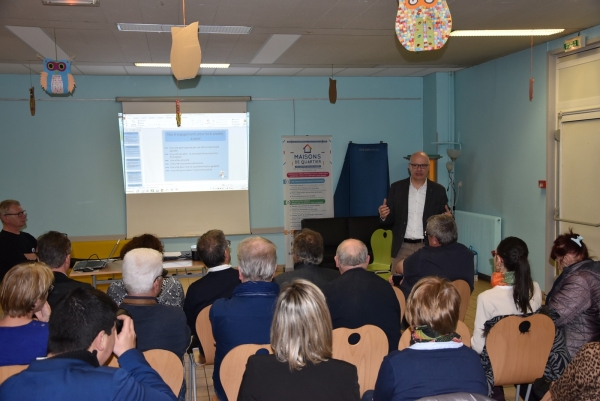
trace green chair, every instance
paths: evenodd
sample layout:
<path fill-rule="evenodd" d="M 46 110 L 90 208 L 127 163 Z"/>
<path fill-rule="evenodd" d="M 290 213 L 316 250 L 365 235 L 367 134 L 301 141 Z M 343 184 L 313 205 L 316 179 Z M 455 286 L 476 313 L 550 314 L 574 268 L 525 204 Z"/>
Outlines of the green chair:
<path fill-rule="evenodd" d="M 376 229 L 371 236 L 371 246 L 373 254 L 373 262 L 368 266 L 367 270 L 377 273 L 389 273 L 390 271 L 392 243 L 392 230 Z"/>

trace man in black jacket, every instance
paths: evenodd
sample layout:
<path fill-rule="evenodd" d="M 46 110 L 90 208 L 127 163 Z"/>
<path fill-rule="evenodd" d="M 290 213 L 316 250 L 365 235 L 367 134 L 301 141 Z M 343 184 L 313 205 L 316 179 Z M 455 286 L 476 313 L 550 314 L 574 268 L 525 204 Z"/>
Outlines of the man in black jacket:
<path fill-rule="evenodd" d="M 443 186 L 427 179 L 429 171 L 429 157 L 423 152 L 417 152 L 412 155 L 408 166 L 410 174 L 410 178 L 395 182 L 391 186 L 387 197 L 379 208 L 379 215 L 384 225 L 392 225 L 393 238 L 392 249 L 392 274 L 396 271 L 397 264 L 425 245 L 428 241 L 424 233 L 427 219 L 431 216 L 442 213 L 450 214 L 447 204 L 448 200 Z"/>

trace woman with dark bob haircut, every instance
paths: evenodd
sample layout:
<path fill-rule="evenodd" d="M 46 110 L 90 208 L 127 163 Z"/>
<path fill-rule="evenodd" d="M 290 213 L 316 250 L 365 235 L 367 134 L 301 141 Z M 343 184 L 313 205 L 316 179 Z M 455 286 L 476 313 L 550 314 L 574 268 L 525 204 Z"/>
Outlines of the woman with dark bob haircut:
<path fill-rule="evenodd" d="M 183 287 L 177 278 L 171 277 L 164 277 L 161 292 L 157 299 L 159 304 L 161 304 L 183 308 L 184 296 Z M 146 248 L 153 249 L 161 253 L 164 253 L 164 247 L 159 238 L 151 234 L 144 234 L 132 238 L 128 243 L 123 246 L 120 255 L 121 260 L 130 250 L 141 248 Z M 122 280 L 116 280 L 108 287 L 107 294 L 111 299 L 120 305 L 127 294 L 124 284 Z"/>
<path fill-rule="evenodd" d="M 356 366 L 332 358 L 332 326 L 331 317 L 323 293 L 313 284 L 303 279 L 297 279 L 288 284 L 284 285 L 278 298 L 270 332 L 271 344 L 274 351 L 272 355 L 252 355 L 248 360 L 237 400 L 267 401 L 271 400 L 302 401 L 307 400 L 316 401 L 359 400 L 359 386 Z"/>
<path fill-rule="evenodd" d="M 546 303 L 561 316 L 555 322 L 558 328 L 565 328 L 567 347 L 572 358 L 584 344 L 593 341 L 600 341 L 600 263 L 590 259 L 588 249 L 581 236 L 569 230 L 569 232 L 561 235 L 554 241 L 550 257 L 555 260 L 560 274 L 556 279 L 551 290 L 547 296 Z"/>
<path fill-rule="evenodd" d="M 15 266 L 8 271 L 4 278 L 0 287 L 0 302 L 4 315 L 0 320 L 0 343 L 2 347 L 0 354 L 0 366 L 15 365 L 27 365 L 37 357 L 46 357 L 49 332 L 47 323 L 50 316 L 50 307 L 47 302 L 48 293 L 52 291 L 54 276 L 49 267 L 43 263 L 23 263 Z"/>

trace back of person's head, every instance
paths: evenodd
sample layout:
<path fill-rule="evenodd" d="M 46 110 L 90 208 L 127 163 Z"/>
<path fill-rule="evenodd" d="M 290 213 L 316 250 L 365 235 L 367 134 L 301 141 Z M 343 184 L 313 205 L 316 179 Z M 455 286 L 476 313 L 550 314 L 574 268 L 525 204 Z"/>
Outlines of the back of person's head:
<path fill-rule="evenodd" d="M 455 332 L 459 320 L 460 300 L 460 294 L 454 285 L 447 280 L 442 278 L 430 276 L 431 277 L 424 277 L 415 284 L 407 300 L 406 320 L 412 328 L 425 325 L 433 329 L 442 335 L 449 334 Z"/>
<path fill-rule="evenodd" d="M 574 257 L 575 261 L 585 260 L 590 258 L 587 246 L 583 241 L 583 238 L 579 239 L 581 237 L 578 233 L 574 233 L 570 227 L 569 232 L 558 236 L 554 242 L 553 245 L 550 256 L 552 260 L 556 260 L 570 254 Z"/>
<path fill-rule="evenodd" d="M 4 216 L 5 214 L 9 212 L 9 210 L 13 205 L 20 206 L 20 202 L 16 200 L 11 199 L 7 199 L 0 202 L 0 216 Z"/>
<path fill-rule="evenodd" d="M 163 266 L 161 253 L 155 250 L 146 248 L 138 248 L 132 250 L 126 254 L 123 261 L 122 276 L 127 293 L 131 295 L 148 293 L 152 290 L 155 280 L 162 274 Z"/>
<path fill-rule="evenodd" d="M 510 272 L 514 272 L 513 299 L 518 310 L 526 314 L 528 310 L 532 311 L 529 302 L 533 296 L 534 289 L 530 266 L 528 259 L 528 248 L 525 242 L 519 238 L 515 237 L 508 237 L 501 241 L 496 250 L 497 254 L 501 257 L 505 268 Z"/>
<path fill-rule="evenodd" d="M 54 279 L 54 275 L 48 266 L 43 263 L 24 263 L 16 265 L 7 272 L 0 286 L 0 305 L 3 311 L 11 317 L 18 317 L 25 316 L 33 312 L 36 305 L 43 304 L 46 300 Z"/>
<path fill-rule="evenodd" d="M 296 262 L 300 262 L 308 264 L 313 264 L 317 265 L 321 263 L 323 256 L 324 248 L 322 235 L 315 231 L 305 228 L 299 234 L 295 235 L 292 250 Z"/>
<path fill-rule="evenodd" d="M 65 296 L 52 311 L 49 322 L 48 354 L 58 354 L 71 351 L 87 350 L 100 332 L 104 331 L 107 335 L 111 334 L 115 323 L 118 306 L 106 294 L 99 290 L 92 288 L 82 288 L 78 287 Z"/>
<path fill-rule="evenodd" d="M 37 255 L 39 260 L 53 269 L 57 268 L 63 265 L 67 257 L 71 252 L 71 242 L 66 234 L 55 231 L 49 231 L 37 238 Z"/>
<path fill-rule="evenodd" d="M 336 251 L 337 262 L 340 267 L 354 267 L 368 262 L 368 250 L 365 244 L 359 240 L 353 239 L 347 239 L 339 245 Z"/>
<path fill-rule="evenodd" d="M 126 254 L 130 251 L 134 249 L 142 248 L 146 248 L 153 249 L 161 253 L 165 252 L 164 251 L 164 246 L 159 238 L 151 234 L 145 234 L 138 236 L 134 237 L 127 243 L 123 247 L 120 254 L 120 258 L 123 259 Z"/>
<path fill-rule="evenodd" d="M 445 214 L 441 214 L 437 215 L 434 215 L 428 218 L 426 228 L 427 235 L 434 237 L 439 241 L 441 245 L 446 245 L 457 242 L 458 234 L 457 226 L 453 217 Z"/>
<path fill-rule="evenodd" d="M 276 247 L 271 241 L 261 237 L 249 237 L 240 242 L 238 246 L 237 255 L 239 263 L 239 270 L 243 278 L 247 281 L 271 281 L 275 271 L 277 262 Z"/>
<path fill-rule="evenodd" d="M 222 230 L 213 229 L 203 234 L 197 241 L 197 250 L 201 261 L 209 268 L 219 266 L 224 264 L 226 259 L 226 254 L 229 244 Z"/>
<path fill-rule="evenodd" d="M 330 313 L 323 294 L 314 284 L 302 279 L 297 279 L 283 286 L 279 296 L 271 327 L 271 345 L 278 360 L 282 362 L 288 362 L 291 370 L 300 370 L 307 362 L 318 363 L 332 357 L 332 323 Z"/>

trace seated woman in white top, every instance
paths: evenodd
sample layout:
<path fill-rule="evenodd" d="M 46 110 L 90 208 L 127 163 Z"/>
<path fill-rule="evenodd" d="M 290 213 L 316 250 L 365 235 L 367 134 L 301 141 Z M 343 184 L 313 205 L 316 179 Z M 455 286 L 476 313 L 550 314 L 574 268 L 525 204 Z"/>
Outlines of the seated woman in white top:
<path fill-rule="evenodd" d="M 492 276 L 491 284 L 493 288 L 480 294 L 477 299 L 477 306 L 471 347 L 480 354 L 485 346 L 484 329 L 485 322 L 497 316 L 526 314 L 537 310 L 541 307 L 542 299 L 540 286 L 532 280 L 528 258 L 528 249 L 526 243 L 517 237 L 508 237 L 501 241 L 496 250 L 493 251 L 495 271 Z"/>

